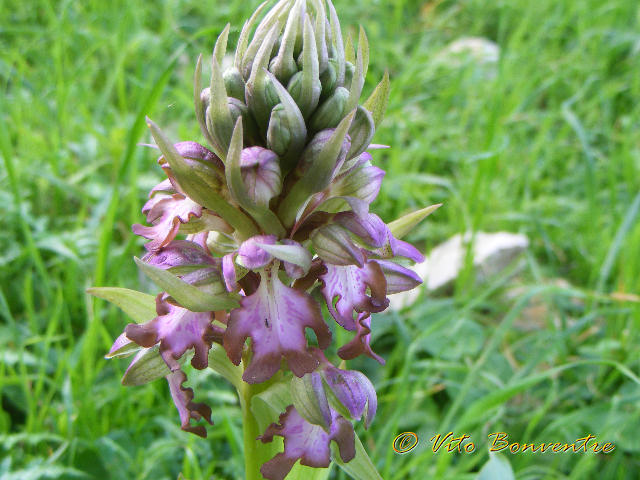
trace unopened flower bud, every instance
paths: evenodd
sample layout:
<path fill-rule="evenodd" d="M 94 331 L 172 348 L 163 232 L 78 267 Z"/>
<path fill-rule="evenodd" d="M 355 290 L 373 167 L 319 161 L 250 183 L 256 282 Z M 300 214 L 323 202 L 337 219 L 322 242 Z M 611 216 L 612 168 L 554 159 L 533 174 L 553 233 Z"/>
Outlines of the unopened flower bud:
<path fill-rule="evenodd" d="M 334 91 L 336 87 L 337 83 L 337 75 L 335 61 L 336 60 L 330 59 L 328 63 L 327 67 L 321 75 L 320 80 L 322 88 L 321 95 L 321 101 L 323 101 L 329 97 Z"/>
<path fill-rule="evenodd" d="M 257 146 L 244 149 L 241 154 L 240 164 L 241 168 L 242 178 L 249 196 L 257 205 L 268 206 L 269 201 L 280 193 L 282 188 L 282 178 L 277 154 L 270 150 Z"/>
<path fill-rule="evenodd" d="M 235 125 L 238 117 L 242 116 L 243 134 L 244 143 L 248 145 L 254 144 L 258 142 L 259 136 L 257 126 L 247 106 L 241 101 L 233 97 L 229 97 L 229 108 L 232 120 Z"/>
<path fill-rule="evenodd" d="M 258 245 L 263 244 L 274 245 L 276 242 L 276 237 L 273 235 L 258 235 L 250 238 L 241 244 L 236 261 L 239 265 L 252 270 L 260 269 L 270 263 L 273 258 L 273 256 Z"/>
<path fill-rule="evenodd" d="M 319 100 L 322 87 L 319 79 L 314 80 L 310 92 L 304 92 L 303 76 L 303 72 L 297 72 L 291 79 L 288 85 L 287 89 L 296 103 L 300 108 L 303 115 L 308 116 L 317 105 L 318 100 Z M 310 105 L 305 105 L 305 99 L 310 98 L 312 99 Z"/>
<path fill-rule="evenodd" d="M 224 83 L 228 96 L 235 98 L 243 102 L 245 101 L 245 83 L 243 78 L 239 70 L 235 67 L 232 67 L 225 70 L 223 74 Z"/>
<path fill-rule="evenodd" d="M 355 67 L 352 63 L 347 61 L 345 64 L 345 76 L 344 80 L 343 85 L 348 86 L 350 86 L 355 72 Z"/>
<path fill-rule="evenodd" d="M 317 255 L 324 261 L 334 265 L 339 265 L 343 266 L 350 265 L 364 266 L 364 258 L 360 249 L 354 245 L 347 231 L 338 225 L 325 225 L 312 233 L 310 238 Z"/>
<path fill-rule="evenodd" d="M 354 120 L 349 130 L 349 135 L 351 139 L 351 147 L 347 155 L 347 159 L 353 158 L 361 154 L 368 147 L 375 132 L 375 125 L 371 114 L 368 110 L 361 106 L 358 106 Z"/>
<path fill-rule="evenodd" d="M 312 116 L 309 123 L 310 131 L 315 132 L 328 128 L 335 128 L 343 118 L 345 113 L 344 110 L 349 98 L 349 91 L 343 87 L 338 87 L 330 97 L 321 104 Z"/>

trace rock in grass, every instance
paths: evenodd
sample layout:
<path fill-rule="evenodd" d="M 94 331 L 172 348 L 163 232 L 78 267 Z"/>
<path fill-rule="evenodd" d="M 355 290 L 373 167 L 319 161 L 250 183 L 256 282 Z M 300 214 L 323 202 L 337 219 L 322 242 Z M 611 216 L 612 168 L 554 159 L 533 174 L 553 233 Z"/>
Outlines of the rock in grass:
<path fill-rule="evenodd" d="M 412 268 L 424 281 L 422 288 L 432 291 L 440 291 L 452 286 L 463 268 L 468 244 L 471 240 L 471 233 L 463 235 L 457 234 L 433 249 L 425 261 L 417 264 Z M 506 232 L 487 233 L 483 232 L 477 232 L 474 239 L 473 256 L 473 263 L 479 282 L 496 274 L 503 270 L 517 258 L 529 245 L 529 240 L 525 235 Z M 396 311 L 414 303 L 419 295 L 421 289 L 415 289 L 409 292 L 403 292 L 390 297 L 390 307 Z"/>

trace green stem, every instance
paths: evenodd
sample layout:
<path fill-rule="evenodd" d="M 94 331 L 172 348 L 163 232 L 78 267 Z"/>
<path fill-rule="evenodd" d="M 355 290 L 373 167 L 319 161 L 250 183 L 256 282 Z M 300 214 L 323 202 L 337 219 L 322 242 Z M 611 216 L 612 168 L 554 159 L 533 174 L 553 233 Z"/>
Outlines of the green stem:
<path fill-rule="evenodd" d="M 251 385 L 243 381 L 240 386 L 239 395 L 242 410 L 243 426 L 244 455 L 245 461 L 245 480 L 261 480 L 260 465 L 259 445 L 256 439 L 260 434 L 257 422 L 251 410 L 251 399 L 254 393 Z"/>

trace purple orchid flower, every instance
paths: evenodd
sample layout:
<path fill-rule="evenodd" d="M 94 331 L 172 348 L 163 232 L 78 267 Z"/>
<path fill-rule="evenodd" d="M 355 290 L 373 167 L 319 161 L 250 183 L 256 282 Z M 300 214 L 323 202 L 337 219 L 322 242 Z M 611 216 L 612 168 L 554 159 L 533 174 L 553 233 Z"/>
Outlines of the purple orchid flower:
<path fill-rule="evenodd" d="M 148 240 L 140 267 L 162 290 L 155 299 L 155 310 L 149 296 L 129 292 L 114 300 L 114 290 L 102 294 L 133 315 L 137 323 L 127 325 L 108 353 L 108 358 L 135 355 L 122 381 L 135 386 L 165 376 L 179 415 L 182 429 L 204 437 L 207 431 L 201 420 L 211 423 L 211 409 L 195 400 L 180 366 L 189 359 L 194 369 L 212 368 L 236 385 L 245 416 L 252 416 L 252 395 L 285 384 L 280 417 L 257 438 L 264 444 L 281 435 L 285 448 L 259 469 L 266 479 L 284 479 L 295 463 L 315 467 L 330 466 L 330 443 L 335 440 L 343 463 L 355 457 L 355 435 L 352 421 L 362 420 L 368 428 L 378 408 L 374 385 L 359 371 L 336 368 L 325 355 L 332 343 L 331 328 L 322 317 L 322 302 L 339 327 L 355 333 L 351 340 L 337 348 L 338 358 L 349 360 L 364 355 L 385 364 L 371 348 L 372 316 L 387 309 L 390 295 L 417 287 L 421 278 L 395 260 L 423 261 L 421 251 L 399 238 L 424 216 L 387 224 L 369 208 L 379 193 L 385 172 L 375 165 L 370 151 L 386 147 L 370 143 L 384 111 L 389 88 L 386 75 L 364 105 L 359 105 L 368 65 L 367 37 L 361 35 L 353 64 L 347 62 L 339 21 L 330 0 L 281 0 L 260 21 L 255 15 L 241 32 L 233 66 L 222 68 L 229 30 L 225 29 L 214 49 L 210 87 L 201 89 L 201 61 L 197 62 L 194 99 L 197 120 L 210 148 L 191 141 L 172 144 L 154 122 L 147 121 L 161 154 L 158 161 L 167 178 L 154 187 L 142 211 L 149 225 L 135 224 L 132 232 Z M 245 465 L 257 475 L 257 465 Z"/>

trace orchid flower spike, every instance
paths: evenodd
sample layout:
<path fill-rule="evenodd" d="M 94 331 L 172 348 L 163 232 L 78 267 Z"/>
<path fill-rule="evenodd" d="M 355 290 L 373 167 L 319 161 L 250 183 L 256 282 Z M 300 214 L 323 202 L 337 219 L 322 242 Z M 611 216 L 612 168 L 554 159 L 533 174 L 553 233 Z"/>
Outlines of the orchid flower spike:
<path fill-rule="evenodd" d="M 388 225 L 369 209 L 380 189 L 385 172 L 375 165 L 370 151 L 381 147 L 370 143 L 388 102 L 389 78 L 386 73 L 367 101 L 360 101 L 369 61 L 368 39 L 361 28 L 355 52 L 346 51 L 336 11 L 330 0 L 279 0 L 268 13 L 264 3 L 242 28 L 232 64 L 224 68 L 229 26 L 219 36 L 212 55 L 210 82 L 202 87 L 202 58 L 196 63 L 194 93 L 195 113 L 207 146 L 192 141 L 173 143 L 151 119 L 147 122 L 161 155 L 158 161 L 167 178 L 152 189 L 143 210 L 147 225 L 135 224 L 132 232 L 147 239 L 145 256 L 136 263 L 162 289 L 155 297 L 122 289 L 92 289 L 92 293 L 115 302 L 134 318 L 115 342 L 107 357 L 135 355 L 122 383 L 132 386 L 165 376 L 184 430 L 206 437 L 206 428 L 199 420 L 211 423 L 211 409 L 194 401 L 193 389 L 183 386 L 187 380 L 184 364 L 188 359 L 195 370 L 210 367 L 231 379 L 240 392 L 265 382 L 290 385 L 279 412 L 262 424 L 268 426 L 256 440 L 267 444 L 276 436 L 284 437 L 284 449 L 260 468 L 265 479 L 284 479 L 296 462 L 313 467 L 327 467 L 331 459 L 330 442 L 336 442 L 341 462 L 349 462 L 356 454 L 353 421 L 363 420 L 367 428 L 375 416 L 377 401 L 374 385 L 361 372 L 335 367 L 325 355 L 333 340 L 329 323 L 353 333 L 352 339 L 336 351 L 344 361 L 363 355 L 385 363 L 371 348 L 371 333 L 375 326 L 375 315 L 389 307 L 389 295 L 417 287 L 421 279 L 397 260 L 420 262 L 423 254 L 399 238 L 427 215 L 415 213 Z M 323 318 L 321 302 L 326 304 L 330 318 Z"/>

